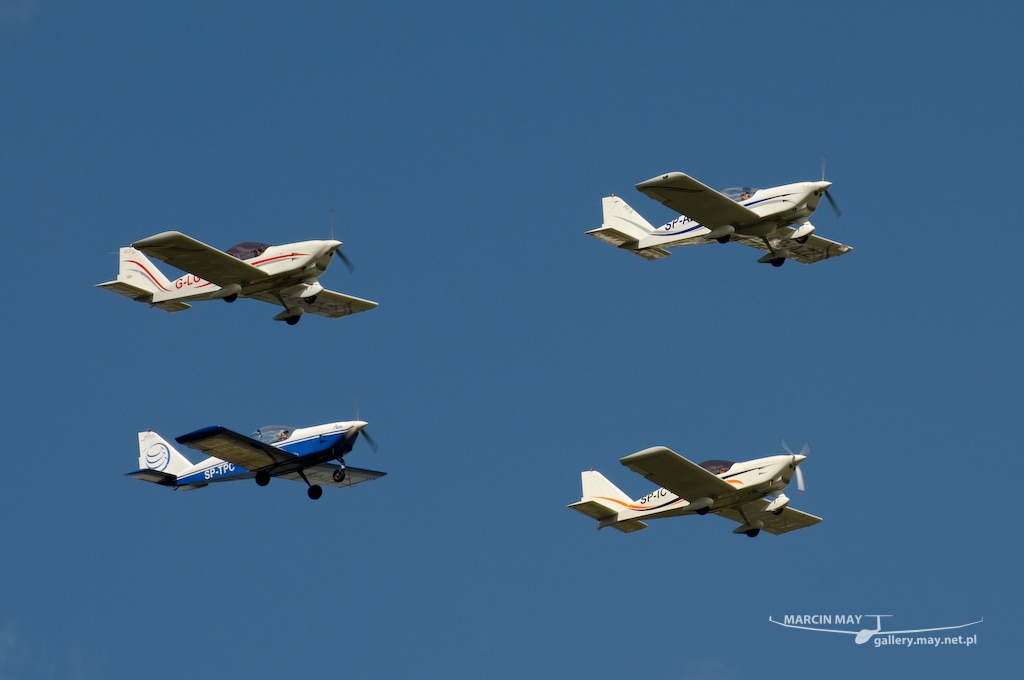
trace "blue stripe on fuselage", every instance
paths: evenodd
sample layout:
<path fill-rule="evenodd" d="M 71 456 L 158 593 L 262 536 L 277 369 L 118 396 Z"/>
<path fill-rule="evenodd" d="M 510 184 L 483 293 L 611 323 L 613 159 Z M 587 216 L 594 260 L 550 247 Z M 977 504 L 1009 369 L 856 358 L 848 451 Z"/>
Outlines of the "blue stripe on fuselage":
<path fill-rule="evenodd" d="M 284 442 L 277 447 L 287 452 L 299 456 L 304 456 L 327 451 L 343 443 L 345 436 L 350 430 L 327 433 L 292 442 Z"/>

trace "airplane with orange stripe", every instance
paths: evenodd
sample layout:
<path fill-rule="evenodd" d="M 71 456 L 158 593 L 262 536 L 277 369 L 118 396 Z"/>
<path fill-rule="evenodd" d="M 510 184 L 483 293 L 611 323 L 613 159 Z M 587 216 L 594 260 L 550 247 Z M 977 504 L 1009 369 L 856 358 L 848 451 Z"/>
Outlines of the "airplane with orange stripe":
<path fill-rule="evenodd" d="M 733 533 L 755 537 L 763 530 L 773 534 L 781 534 L 818 523 L 822 519 L 789 507 L 790 499 L 782 492 L 795 477 L 800 492 L 804 490 L 803 478 L 799 466 L 806 458 L 809 448 L 806 444 L 800 454 L 794 454 L 783 440 L 782 445 L 787 454 L 741 462 L 711 460 L 696 464 L 665 447 L 652 447 L 620 459 L 620 463 L 661 486 L 639 500 L 633 500 L 598 472 L 593 470 L 581 472 L 583 498 L 567 507 L 598 520 L 598 529 L 609 527 L 627 533 L 647 528 L 643 520 L 686 515 L 716 514 L 739 523 Z"/>
<path fill-rule="evenodd" d="M 318 281 L 336 255 L 352 270 L 352 265 L 340 250 L 341 242 L 336 240 L 314 240 L 274 246 L 255 242 L 241 243 L 223 252 L 179 232 L 171 231 L 148 237 L 120 250 L 118 279 L 102 283 L 98 287 L 170 312 L 184 311 L 191 306 L 186 302 L 220 299 L 230 303 L 242 296 L 285 307 L 274 319 L 293 325 L 307 312 L 329 318 L 339 318 L 377 307 L 375 302 L 327 290 Z M 147 254 L 187 273 L 172 282 L 148 259 Z"/>

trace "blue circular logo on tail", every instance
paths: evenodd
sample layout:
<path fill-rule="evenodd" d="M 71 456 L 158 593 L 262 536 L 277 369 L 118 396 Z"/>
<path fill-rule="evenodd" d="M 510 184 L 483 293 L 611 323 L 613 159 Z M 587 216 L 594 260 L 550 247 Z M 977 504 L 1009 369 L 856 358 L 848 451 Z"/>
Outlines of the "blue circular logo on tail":
<path fill-rule="evenodd" d="M 162 471 L 168 466 L 170 458 L 168 447 L 161 443 L 157 443 L 146 449 L 145 458 L 147 468 Z"/>

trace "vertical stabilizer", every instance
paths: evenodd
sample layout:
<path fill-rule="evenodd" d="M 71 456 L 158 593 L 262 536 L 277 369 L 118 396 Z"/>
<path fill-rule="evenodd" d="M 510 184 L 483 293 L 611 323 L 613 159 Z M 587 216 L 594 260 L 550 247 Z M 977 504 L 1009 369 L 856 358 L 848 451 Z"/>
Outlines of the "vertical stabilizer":
<path fill-rule="evenodd" d="M 157 433 L 150 431 L 138 432 L 139 448 L 139 470 L 155 470 L 175 476 L 179 476 L 194 465 Z"/>
<path fill-rule="evenodd" d="M 603 218 L 602 229 L 612 229 L 627 235 L 636 240 L 641 239 L 651 233 L 655 232 L 655 228 L 644 218 L 627 204 L 622 198 L 615 196 L 602 198 Z"/>
<path fill-rule="evenodd" d="M 120 248 L 118 281 L 152 293 L 163 292 L 168 293 L 173 290 L 173 285 L 161 271 L 140 251 L 131 247 Z"/>
<path fill-rule="evenodd" d="M 599 472 L 593 470 L 581 472 L 583 500 L 596 500 L 613 508 L 617 506 L 622 507 L 632 504 L 632 499 L 608 480 Z"/>

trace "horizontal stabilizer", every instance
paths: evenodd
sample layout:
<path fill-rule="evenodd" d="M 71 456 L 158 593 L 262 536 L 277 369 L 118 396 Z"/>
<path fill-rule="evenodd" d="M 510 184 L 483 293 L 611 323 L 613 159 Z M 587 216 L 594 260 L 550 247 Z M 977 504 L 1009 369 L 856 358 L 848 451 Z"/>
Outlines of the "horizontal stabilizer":
<path fill-rule="evenodd" d="M 154 293 L 124 282 L 115 280 L 95 285 L 97 287 L 136 300 L 144 302 L 148 302 L 152 300 L 153 294 Z"/>
<path fill-rule="evenodd" d="M 647 527 L 649 525 L 639 520 L 633 519 L 631 520 L 626 520 L 608 525 L 612 528 L 616 529 L 624 533 L 630 533 L 641 530 Z"/>
<path fill-rule="evenodd" d="M 622 232 L 610 227 L 602 227 L 584 233 L 619 248 L 640 256 L 648 260 L 654 260 L 668 257 L 671 253 L 663 248 L 653 247 L 637 249 L 638 240 Z"/>
<path fill-rule="evenodd" d="M 145 481 L 167 486 L 174 486 L 178 480 L 175 475 L 157 470 L 149 469 L 143 469 L 137 471 L 125 474 L 128 476 Z"/>
<path fill-rule="evenodd" d="M 167 300 L 155 303 L 152 303 L 151 306 L 161 309 L 170 313 L 183 311 L 191 308 L 191 305 L 183 302 L 171 300 Z"/>
<path fill-rule="evenodd" d="M 596 520 L 600 520 L 618 515 L 616 511 L 596 501 L 590 500 L 582 500 L 567 506 L 569 508 L 575 510 Z"/>
<path fill-rule="evenodd" d="M 602 227 L 585 232 L 585 233 L 614 246 L 619 247 L 630 242 L 636 242 L 637 239 L 611 227 Z"/>

